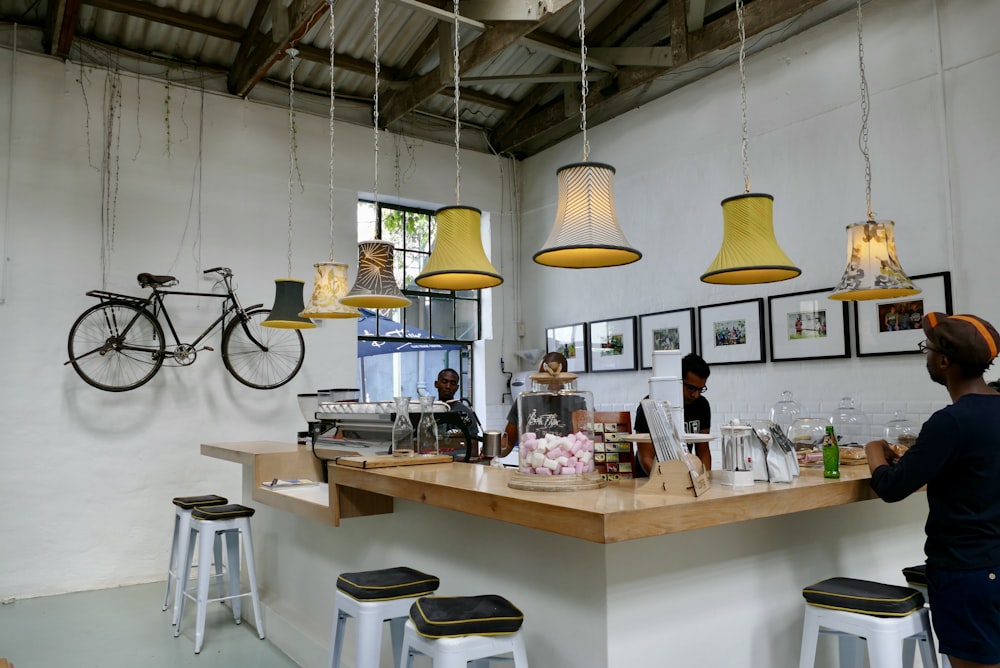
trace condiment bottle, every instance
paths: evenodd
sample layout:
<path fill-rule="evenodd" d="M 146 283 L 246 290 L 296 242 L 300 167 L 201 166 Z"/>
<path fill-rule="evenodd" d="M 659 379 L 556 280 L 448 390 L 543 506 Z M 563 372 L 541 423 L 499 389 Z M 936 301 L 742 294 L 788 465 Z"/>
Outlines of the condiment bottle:
<path fill-rule="evenodd" d="M 833 425 L 825 427 L 825 433 L 822 447 L 824 470 L 824 478 L 840 478 L 839 462 L 840 456 L 839 447 Z"/>

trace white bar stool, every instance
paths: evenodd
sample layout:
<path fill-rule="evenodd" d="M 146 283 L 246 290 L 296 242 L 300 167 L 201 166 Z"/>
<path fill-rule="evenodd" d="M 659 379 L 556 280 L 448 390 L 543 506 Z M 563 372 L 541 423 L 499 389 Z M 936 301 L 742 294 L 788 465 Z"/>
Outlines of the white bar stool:
<path fill-rule="evenodd" d="M 818 637 L 821 632 L 840 636 L 840 668 L 861 668 L 863 664 L 862 640 L 867 640 L 870 665 L 880 668 L 904 668 L 904 654 L 908 654 L 911 667 L 913 652 L 907 640 L 918 640 L 924 668 L 939 668 L 928 614 L 922 594 L 914 589 L 849 578 L 832 578 L 805 588 L 802 593 L 807 602 L 803 630 L 799 668 L 811 668 L 814 664 Z"/>
<path fill-rule="evenodd" d="M 906 581 L 908 586 L 921 592 L 927 602 L 927 607 L 929 607 L 929 601 L 926 574 L 926 564 L 919 564 L 914 566 L 903 568 L 902 573 Z M 904 656 L 905 668 L 912 668 L 913 662 L 912 656 L 915 652 L 908 651 Z M 951 668 L 950 660 L 947 655 L 940 655 L 940 660 L 941 668 Z"/>
<path fill-rule="evenodd" d="M 402 668 L 412 668 L 414 656 L 420 654 L 430 658 L 434 668 L 488 668 L 491 659 L 506 659 L 505 655 L 510 654 L 515 668 L 529 668 L 522 630 L 523 614 L 506 599 L 495 595 L 464 597 L 423 597 L 411 606 L 410 617 L 405 626 L 402 649 L 399 663 Z"/>
<path fill-rule="evenodd" d="M 392 641 L 394 666 L 399 668 L 399 658 L 403 640 L 403 628 L 412 605 L 419 597 L 435 592 L 441 583 L 437 577 L 406 567 L 396 567 L 385 569 L 342 574 L 338 577 L 335 598 L 335 611 L 328 668 L 340 668 L 345 628 L 348 616 L 355 619 L 356 654 L 354 668 L 379 668 L 383 623 L 389 621 Z"/>
<path fill-rule="evenodd" d="M 241 624 L 240 597 L 251 596 L 257 634 L 262 640 L 265 636 L 256 581 L 250 520 L 256 510 L 236 503 L 219 506 L 197 507 L 192 511 L 188 554 L 180 582 L 188 583 L 195 550 L 197 544 L 199 563 L 208 563 L 218 534 L 224 534 L 227 551 L 228 590 L 226 595 L 210 599 L 208 595 L 210 570 L 206 568 L 199 568 L 195 595 L 185 589 L 182 593 L 174 637 L 179 637 L 181 630 L 181 624 L 187 599 L 191 599 L 197 604 L 195 642 L 195 654 L 200 653 L 203 644 L 205 623 L 208 603 L 230 599 L 235 622 Z M 244 555 L 247 565 L 247 575 L 250 591 L 241 594 L 240 573 L 240 537 L 242 537 Z"/>
<path fill-rule="evenodd" d="M 181 595 L 187 584 L 178 585 L 178 576 L 183 558 L 187 555 L 190 532 L 190 521 L 192 509 L 199 506 L 216 506 L 229 504 L 225 497 L 214 495 L 202 495 L 200 496 L 177 497 L 171 500 L 175 507 L 174 526 L 164 600 L 162 610 L 166 611 L 170 604 L 172 587 L 174 591 L 172 624 L 177 625 Z M 218 590 L 221 596 L 222 580 L 222 545 L 217 539 L 214 551 Z"/>

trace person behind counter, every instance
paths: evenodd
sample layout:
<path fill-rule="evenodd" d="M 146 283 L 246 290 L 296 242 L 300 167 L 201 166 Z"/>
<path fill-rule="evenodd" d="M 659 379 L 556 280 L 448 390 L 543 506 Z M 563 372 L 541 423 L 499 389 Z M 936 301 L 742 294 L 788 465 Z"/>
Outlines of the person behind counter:
<path fill-rule="evenodd" d="M 474 410 L 463 399 L 455 397 L 460 385 L 460 378 L 458 372 L 450 368 L 445 368 L 440 371 L 433 385 L 438 393 L 438 400 L 448 404 L 452 412 L 462 413 L 466 423 L 470 426 L 470 433 L 478 438 L 481 430 L 481 424 Z"/>
<path fill-rule="evenodd" d="M 941 652 L 949 656 L 953 668 L 996 667 L 1000 662 L 1000 484 L 1000 394 L 982 378 L 1000 350 L 1000 335 L 991 324 L 973 315 L 951 315 L 936 312 L 925 315 L 920 324 L 927 338 L 918 347 L 926 356 L 926 367 L 931 380 L 946 387 L 953 403 L 934 413 L 922 426 L 914 444 L 900 458 L 883 439 L 866 444 L 872 489 L 886 502 L 900 501 L 925 485 L 929 510 L 925 528 L 926 571 L 932 620 Z"/>
<path fill-rule="evenodd" d="M 519 425 L 518 402 L 516 397 L 507 415 L 507 423 L 505 429 L 507 446 L 506 450 L 502 452 L 502 456 L 507 456 L 517 443 L 519 436 Z M 557 413 L 550 413 L 536 416 L 539 423 L 547 424 L 553 427 L 560 433 L 565 433 L 566 426 L 572 419 L 572 410 L 583 406 L 565 406 Z M 559 370 L 563 372 L 567 371 L 568 363 L 566 358 L 561 352 L 549 352 L 542 359 L 539 365 L 538 373 L 545 373 L 547 364 L 551 369 L 558 365 Z M 552 388 L 557 389 L 558 385 Z"/>
<path fill-rule="evenodd" d="M 700 356 L 691 353 L 682 358 L 681 369 L 682 374 L 685 429 L 685 433 L 709 433 L 711 426 L 711 408 L 707 399 L 703 396 L 708 390 L 706 383 L 710 373 L 710 367 Z M 653 444 L 649 442 L 637 443 L 637 477 L 647 477 L 654 464 L 655 456 Z M 710 470 L 712 461 L 710 448 L 708 442 L 694 443 L 694 452 L 704 464 L 706 471 Z M 634 427 L 635 433 L 648 433 L 649 429 L 641 402 L 636 411 Z"/>

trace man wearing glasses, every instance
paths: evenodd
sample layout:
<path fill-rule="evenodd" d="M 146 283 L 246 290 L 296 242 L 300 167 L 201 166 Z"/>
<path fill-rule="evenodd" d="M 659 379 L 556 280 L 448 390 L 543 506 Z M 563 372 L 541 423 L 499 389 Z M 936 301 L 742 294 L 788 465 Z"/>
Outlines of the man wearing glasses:
<path fill-rule="evenodd" d="M 710 373 L 710 367 L 700 356 L 691 353 L 682 358 L 681 368 L 683 383 L 685 433 L 709 433 L 711 425 L 711 410 L 709 402 L 703 395 L 708 391 L 706 383 Z M 655 462 L 654 448 L 652 442 L 641 442 L 636 444 L 638 457 L 636 477 L 647 477 Z M 693 450 L 705 466 L 706 471 L 711 469 L 711 454 L 708 442 L 694 443 Z M 649 428 L 641 403 L 636 410 L 634 429 L 635 433 L 648 433 Z M 688 448 L 693 449 L 689 443 Z"/>
<path fill-rule="evenodd" d="M 982 378 L 1000 351 L 1000 335 L 991 324 L 973 315 L 949 315 L 936 312 L 925 315 L 920 324 L 928 340 L 919 343 L 931 380 L 947 387 L 952 403 L 932 415 L 922 426 L 915 444 L 900 458 L 880 439 L 866 445 L 872 488 L 885 502 L 899 501 L 926 485 L 929 511 L 925 529 L 926 570 L 933 625 L 943 654 L 949 655 L 953 668 L 981 668 L 1000 665 L 1000 472 L 1000 394 Z"/>

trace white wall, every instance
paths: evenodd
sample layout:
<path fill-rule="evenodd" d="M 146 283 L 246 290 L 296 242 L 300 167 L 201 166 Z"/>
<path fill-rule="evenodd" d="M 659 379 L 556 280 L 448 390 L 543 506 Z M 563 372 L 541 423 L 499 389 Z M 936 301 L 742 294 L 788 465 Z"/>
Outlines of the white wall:
<path fill-rule="evenodd" d="M 861 121 L 856 16 L 852 11 L 747 59 L 749 154 L 753 190 L 774 195 L 777 241 L 804 273 L 792 281 L 756 286 L 714 286 L 698 281 L 722 244 L 721 199 L 743 192 L 738 71 L 733 66 L 590 131 L 591 159 L 615 165 L 617 212 L 627 239 L 645 255 L 639 263 L 616 269 L 576 270 L 544 268 L 528 259 L 546 238 L 555 214 L 557 168 L 581 158 L 581 141 L 571 140 L 524 162 L 522 283 L 534 286 L 522 303 L 528 334 L 522 347 L 544 347 L 545 327 L 764 297 L 833 287 L 846 266 L 844 226 L 865 219 L 864 165 L 857 143 Z M 865 62 L 871 93 L 870 136 L 873 205 L 879 218 L 895 219 L 898 254 L 909 275 L 951 271 L 955 312 L 972 312 L 1000 323 L 993 267 L 999 234 L 993 213 L 995 184 L 1000 181 L 1000 136 L 993 113 L 1000 104 L 1000 36 L 986 27 L 1000 24 L 1000 4 L 991 0 L 873 0 L 864 9 Z M 842 396 L 851 395 L 879 426 L 898 408 L 921 420 L 948 401 L 944 389 L 929 382 L 920 356 L 864 357 L 849 359 L 715 366 L 708 383 L 716 424 L 725 416 L 764 417 L 783 390 L 791 390 L 809 412 L 828 416 Z M 579 386 L 594 391 L 596 405 L 633 410 L 647 390 L 648 371 L 582 375 Z"/>
<path fill-rule="evenodd" d="M 116 395 L 89 387 L 66 365 L 66 337 L 76 317 L 96 301 L 84 292 L 101 287 L 101 156 L 104 143 L 106 71 L 86 68 L 81 88 L 79 65 L 3 49 L 0 59 L 0 185 L 10 169 L 10 197 L 0 208 L 5 213 L 7 268 L 0 307 L 0 366 L 4 371 L 0 410 L 0 533 L 15 547 L 0 554 L 0 600 L 164 579 L 172 521 L 171 497 L 212 491 L 240 500 L 239 472 L 232 466 L 199 455 L 202 442 L 267 439 L 291 442 L 304 425 L 294 395 L 324 387 L 353 386 L 356 372 L 355 321 L 329 321 L 305 333 L 306 357 L 302 371 L 286 386 L 274 391 L 253 391 L 230 378 L 219 358 L 219 332 L 207 341 L 217 352 L 202 351 L 193 367 L 164 369 L 145 387 Z M 167 154 L 164 84 L 123 74 L 116 149 L 118 168 L 114 245 L 106 289 L 142 295 L 134 277 L 140 272 L 177 275 L 180 290 L 210 291 L 200 271 L 220 264 L 233 268 L 243 304 L 273 301 L 275 278 L 287 276 L 288 178 L 288 111 L 174 86 L 170 92 L 170 150 Z M 328 119 L 299 113 L 297 145 L 304 192 L 293 191 L 293 274 L 312 285 L 312 264 L 329 258 Z M 406 143 L 399 144 L 404 180 L 395 192 L 393 136 L 382 134 L 379 168 L 380 194 L 441 205 L 454 203 L 453 149 L 412 140 L 412 162 Z M 372 130 L 340 123 L 336 136 L 336 259 L 356 267 L 356 199 L 373 188 Z M 500 222 L 500 169 L 495 157 L 463 153 L 463 203 L 479 207 Z M 192 337 L 214 318 L 218 301 L 175 298 L 169 305 L 179 331 Z M 495 223 L 491 240 L 495 265 L 503 272 L 511 253 L 510 231 Z M 486 354 L 498 362 L 498 343 L 487 342 Z M 494 290 L 496 308 L 513 301 Z M 488 389 L 499 403 L 501 387 Z"/>

